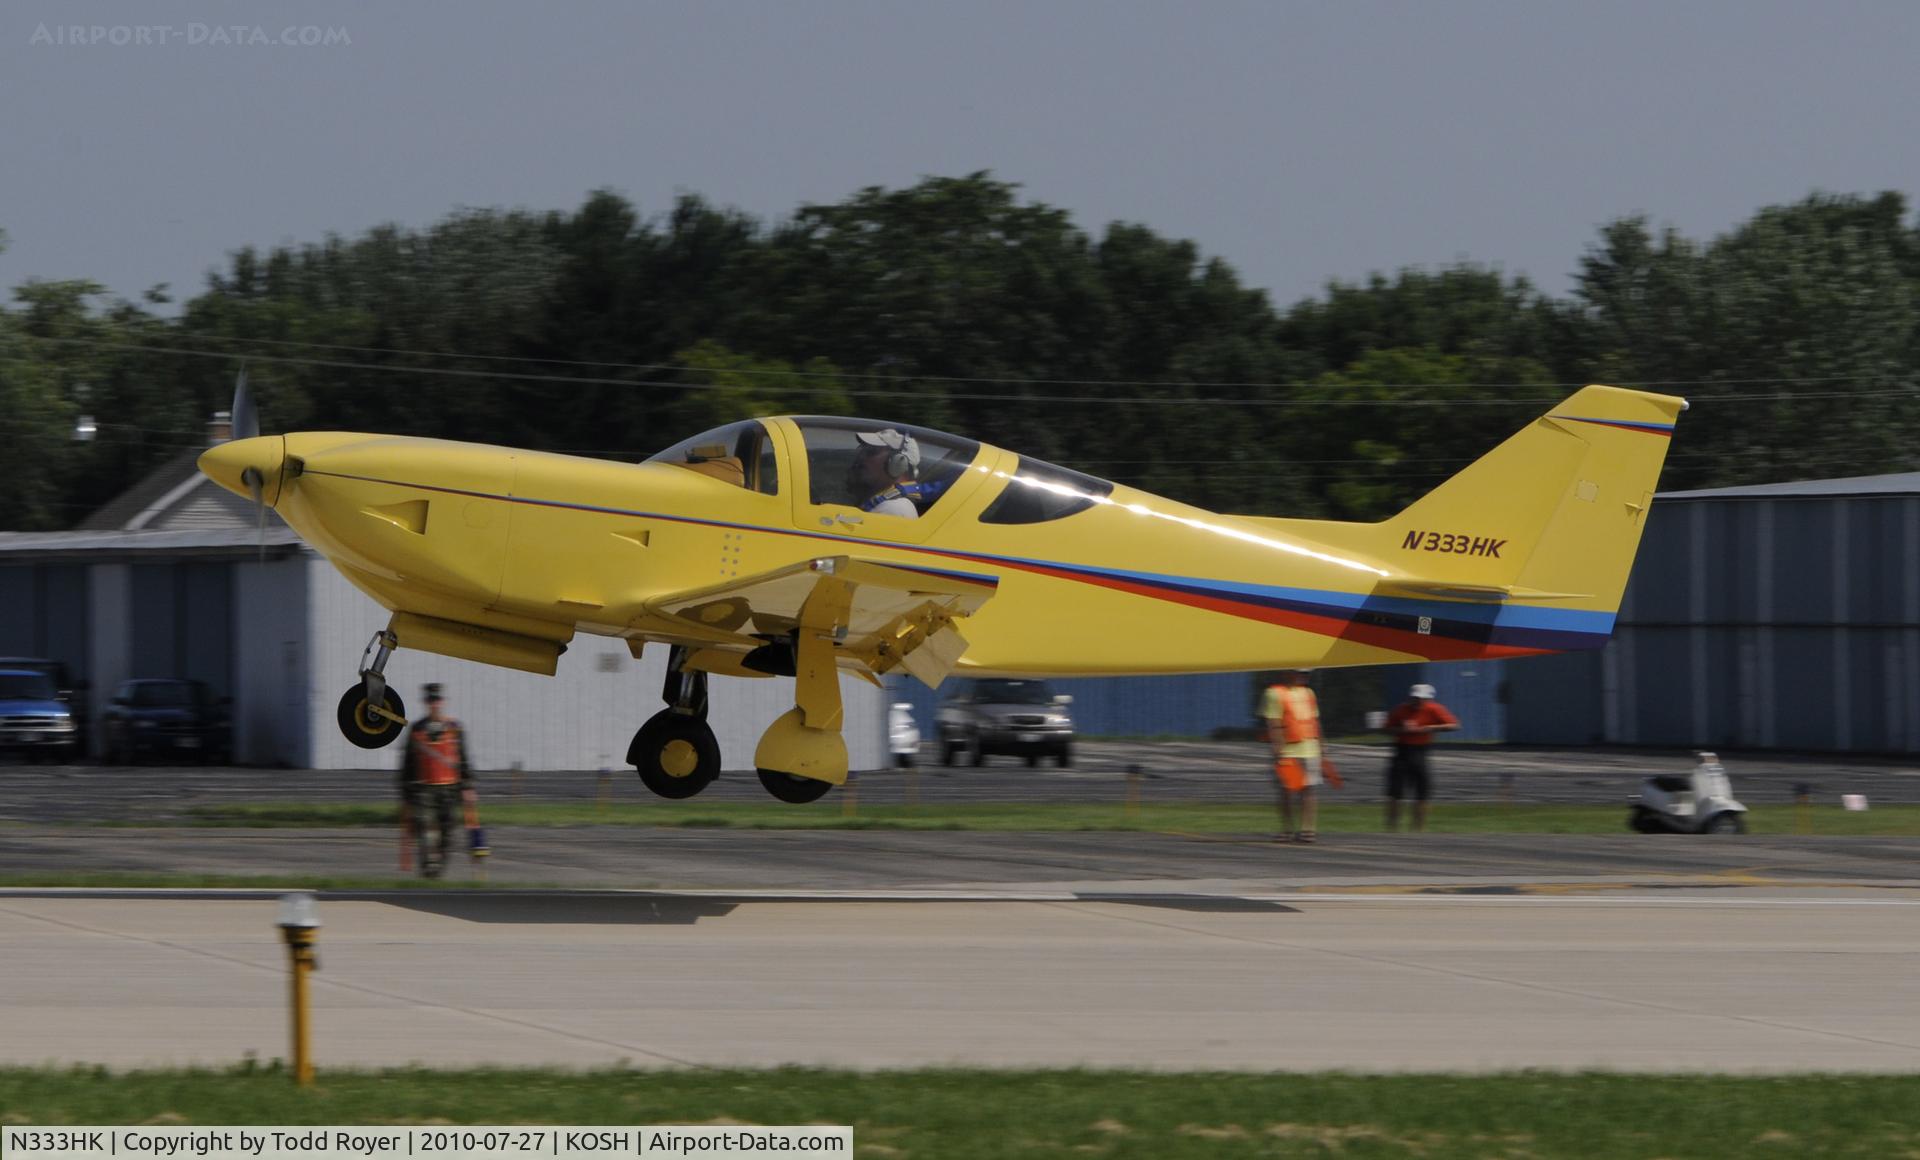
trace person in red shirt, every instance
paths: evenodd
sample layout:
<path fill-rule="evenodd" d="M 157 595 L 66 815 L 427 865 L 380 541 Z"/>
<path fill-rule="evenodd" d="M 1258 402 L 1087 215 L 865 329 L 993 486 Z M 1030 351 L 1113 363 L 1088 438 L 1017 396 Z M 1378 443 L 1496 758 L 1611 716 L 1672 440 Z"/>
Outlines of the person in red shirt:
<path fill-rule="evenodd" d="M 1397 828 L 1400 801 L 1404 797 L 1412 797 L 1411 829 L 1416 832 L 1424 829 L 1431 792 L 1431 779 L 1428 759 L 1434 733 L 1459 729 L 1458 719 L 1436 700 L 1434 686 L 1424 683 L 1412 685 L 1407 700 L 1394 708 L 1387 717 L 1386 730 L 1394 738 L 1394 750 L 1388 770 L 1385 827 L 1390 832 Z"/>

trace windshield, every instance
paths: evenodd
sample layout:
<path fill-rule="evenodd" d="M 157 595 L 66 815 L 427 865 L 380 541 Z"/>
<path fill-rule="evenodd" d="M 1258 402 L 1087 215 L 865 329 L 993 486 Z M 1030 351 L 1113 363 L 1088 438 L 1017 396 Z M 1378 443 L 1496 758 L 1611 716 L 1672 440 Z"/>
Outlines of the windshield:
<path fill-rule="evenodd" d="M 670 463 L 734 485 L 772 495 L 778 492 L 777 465 L 771 439 L 762 424 L 756 420 L 747 420 L 701 433 L 649 457 L 645 462 Z"/>
<path fill-rule="evenodd" d="M 162 682 L 151 682 L 133 686 L 130 703 L 143 707 L 180 707 L 192 705 L 198 700 L 196 687 L 186 683 Z"/>
<path fill-rule="evenodd" d="M 50 678 L 38 673 L 8 672 L 0 674 L 0 699 L 11 700 L 54 700 L 57 695 L 55 687 Z"/>
<path fill-rule="evenodd" d="M 1046 682 L 1038 680 L 995 679 L 980 681 L 977 686 L 974 699 L 982 703 L 1039 705 L 1050 704 L 1053 698 L 1051 690 Z"/>
<path fill-rule="evenodd" d="M 1115 486 L 1110 482 L 1023 456 L 1002 493 L 979 516 L 982 523 L 1011 525 L 1047 522 L 1083 511 L 1109 496 Z"/>

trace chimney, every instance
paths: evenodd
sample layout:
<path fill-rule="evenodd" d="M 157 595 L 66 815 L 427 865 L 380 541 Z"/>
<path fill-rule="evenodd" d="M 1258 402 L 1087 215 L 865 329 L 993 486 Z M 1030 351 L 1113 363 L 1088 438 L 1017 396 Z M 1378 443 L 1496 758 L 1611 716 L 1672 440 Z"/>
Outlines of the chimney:
<path fill-rule="evenodd" d="M 232 424 L 230 411 L 225 410 L 215 411 L 207 427 L 208 446 L 216 446 L 232 439 Z"/>

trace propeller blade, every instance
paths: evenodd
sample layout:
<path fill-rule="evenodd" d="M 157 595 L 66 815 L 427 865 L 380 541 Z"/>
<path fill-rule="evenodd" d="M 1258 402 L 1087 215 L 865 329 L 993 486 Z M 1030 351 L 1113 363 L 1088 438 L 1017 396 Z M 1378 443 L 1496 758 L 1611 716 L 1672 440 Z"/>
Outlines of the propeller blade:
<path fill-rule="evenodd" d="M 244 363 L 238 372 L 231 410 L 232 438 L 236 440 L 256 437 L 260 433 L 258 415 L 247 387 L 246 369 Z"/>
<path fill-rule="evenodd" d="M 263 494 L 264 480 L 263 474 L 256 468 L 249 467 L 242 472 L 242 480 L 248 488 L 250 496 L 256 509 L 257 521 L 257 543 L 260 563 L 264 563 L 264 536 L 266 507 Z"/>

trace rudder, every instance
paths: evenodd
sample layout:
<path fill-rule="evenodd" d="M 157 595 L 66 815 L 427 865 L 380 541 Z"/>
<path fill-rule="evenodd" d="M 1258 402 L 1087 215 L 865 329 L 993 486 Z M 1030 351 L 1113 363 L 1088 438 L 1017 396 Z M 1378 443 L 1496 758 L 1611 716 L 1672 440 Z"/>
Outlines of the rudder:
<path fill-rule="evenodd" d="M 1618 609 L 1678 413 L 1688 405 L 1678 397 L 1597 385 L 1583 388 L 1392 518 L 1375 524 L 1259 519 L 1252 522 L 1367 556 L 1390 574 L 1379 594 L 1464 600 L 1541 601 L 1551 607 L 1610 613 Z"/>

